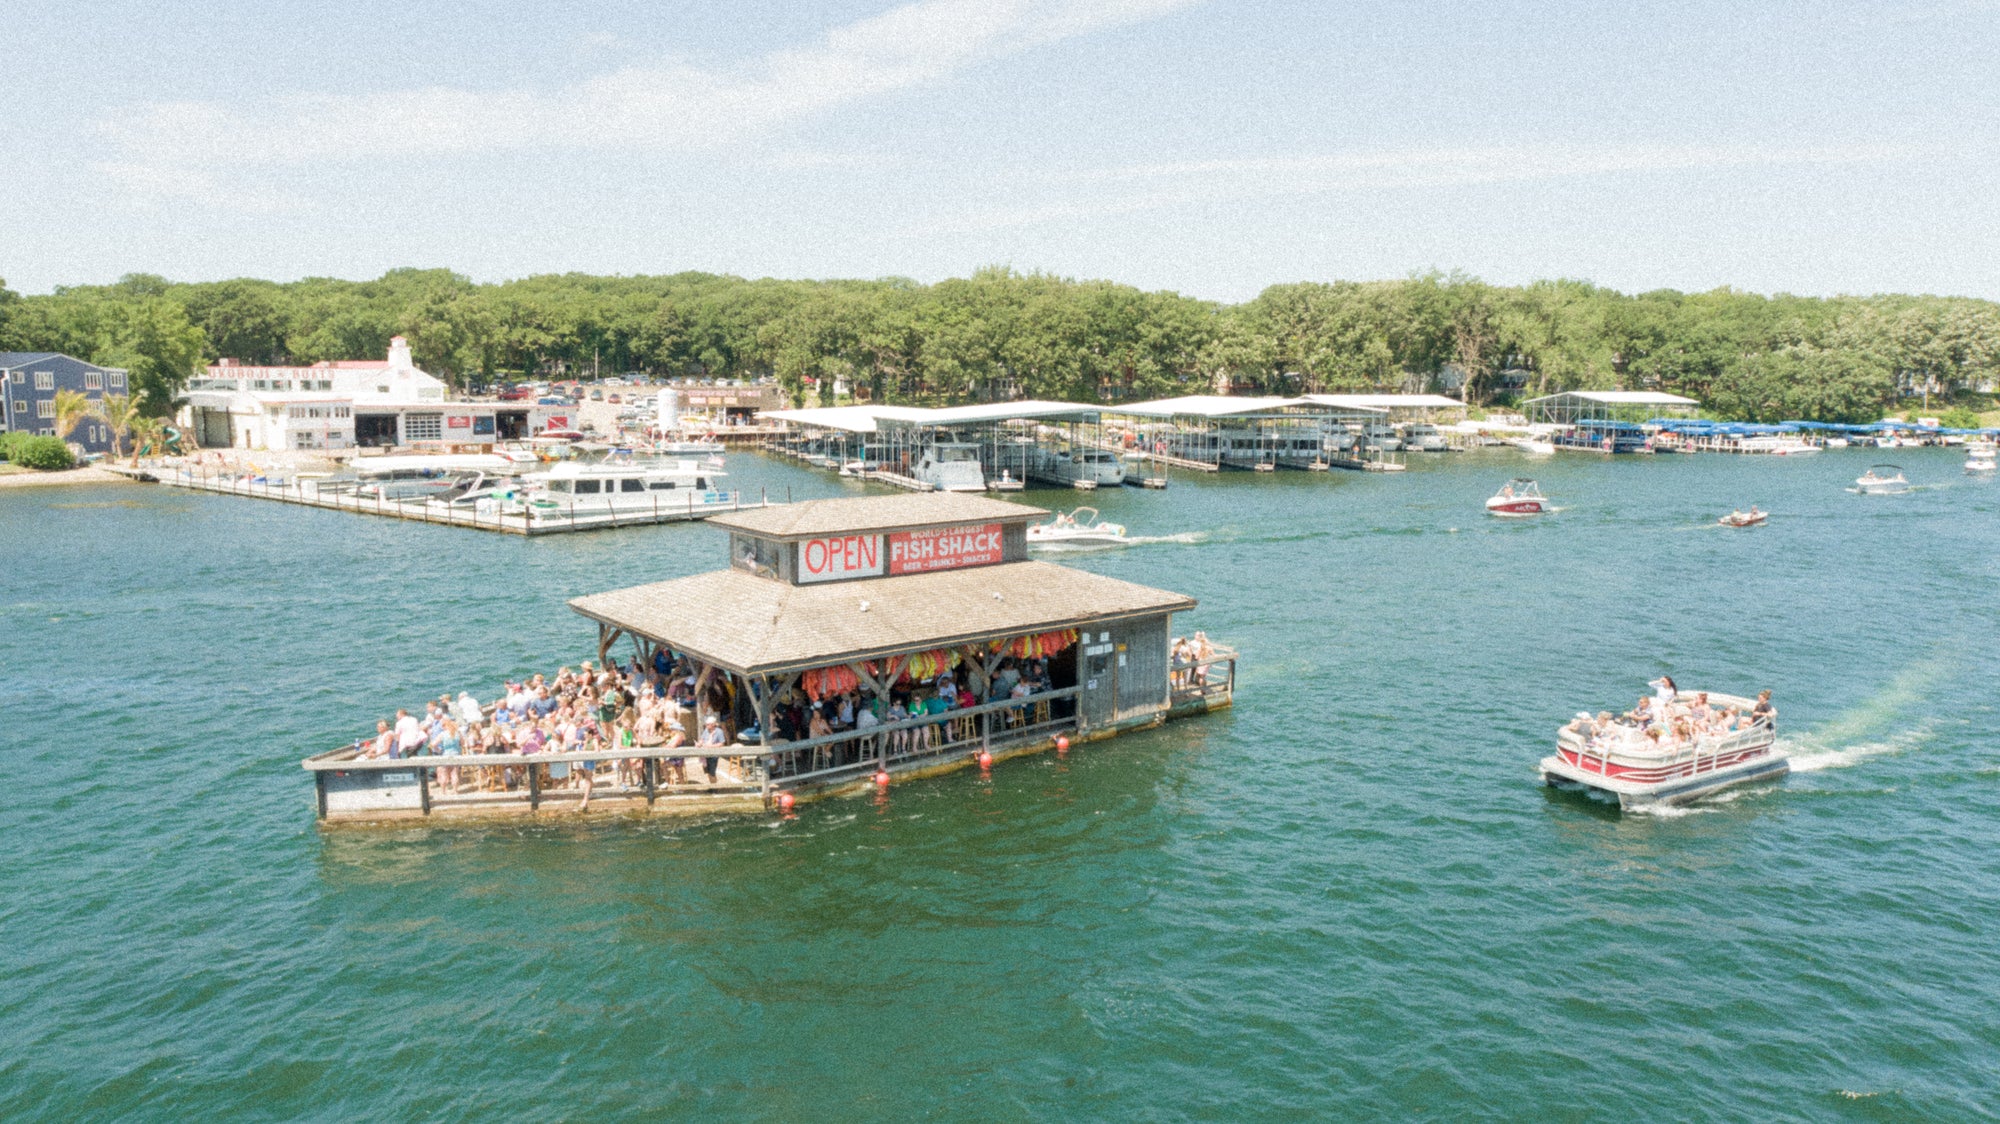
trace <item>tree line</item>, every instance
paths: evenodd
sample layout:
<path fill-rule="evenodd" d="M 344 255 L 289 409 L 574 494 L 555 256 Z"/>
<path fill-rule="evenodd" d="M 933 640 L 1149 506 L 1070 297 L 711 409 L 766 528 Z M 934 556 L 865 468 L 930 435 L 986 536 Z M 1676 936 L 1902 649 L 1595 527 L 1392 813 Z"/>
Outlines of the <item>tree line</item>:
<path fill-rule="evenodd" d="M 2000 378 L 2000 304 L 1968 298 L 1895 295 L 1819 298 L 1734 291 L 1622 293 L 1577 280 L 1498 286 L 1458 273 L 1427 272 L 1393 281 L 1276 284 L 1246 303 L 1226 304 L 1117 284 L 992 268 L 926 286 L 906 279 L 794 281 L 695 273 L 654 276 L 545 275 L 484 285 L 447 270 L 396 269 L 375 280 L 177 282 L 145 274 L 23 298 L 0 285 L 0 350 L 50 350 L 129 369 L 147 413 L 166 413 L 202 364 L 224 356 L 256 365 L 381 358 L 392 335 L 406 335 L 419 366 L 462 388 L 521 378 L 641 372 L 647 375 L 777 379 L 795 402 L 830 402 L 837 381 L 876 401 L 929 405 L 1023 397 L 1109 402 L 1218 391 L 1273 394 L 1438 390 L 1486 406 L 1567 389 L 1658 389 L 1700 399 L 1715 416 L 1746 420 L 1871 421 L 1921 395 L 1927 404 L 1992 405 L 1980 392 Z"/>

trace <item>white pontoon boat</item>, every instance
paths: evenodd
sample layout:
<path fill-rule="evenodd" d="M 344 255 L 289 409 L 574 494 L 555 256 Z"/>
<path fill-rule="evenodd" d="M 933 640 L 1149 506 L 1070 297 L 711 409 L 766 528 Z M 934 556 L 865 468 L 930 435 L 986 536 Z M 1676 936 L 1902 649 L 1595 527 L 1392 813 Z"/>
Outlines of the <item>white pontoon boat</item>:
<path fill-rule="evenodd" d="M 1896 465 L 1883 464 L 1871 466 L 1855 483 L 1857 492 L 1866 495 L 1908 493 L 1911 487 L 1902 470 Z"/>
<path fill-rule="evenodd" d="M 1680 744 L 1649 738 L 1638 726 L 1614 722 L 1587 737 L 1572 724 L 1559 731 L 1557 752 L 1539 762 L 1544 781 L 1551 786 L 1592 790 L 1616 797 L 1622 808 L 1653 804 L 1679 804 L 1740 784 L 1780 777 L 1790 770 L 1787 755 L 1775 746 L 1775 725 L 1766 722 Z M 1750 699 L 1710 692 L 1707 701 L 1712 708 L 1735 709 L 1747 715 L 1755 705 Z M 1680 703 L 1693 702 L 1696 692 L 1682 691 L 1674 698 Z"/>

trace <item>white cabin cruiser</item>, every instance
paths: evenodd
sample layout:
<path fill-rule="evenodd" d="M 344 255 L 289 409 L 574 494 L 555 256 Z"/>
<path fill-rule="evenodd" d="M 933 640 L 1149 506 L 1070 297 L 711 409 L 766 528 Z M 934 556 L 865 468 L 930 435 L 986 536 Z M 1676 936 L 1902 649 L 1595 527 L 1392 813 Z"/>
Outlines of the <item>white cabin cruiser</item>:
<path fill-rule="evenodd" d="M 1542 759 L 1539 768 L 1546 785 L 1593 790 L 1616 798 L 1622 808 L 1656 804 L 1679 804 L 1736 785 L 1780 777 L 1790 770 L 1788 756 L 1775 746 L 1775 724 L 1763 720 L 1742 728 L 1701 735 L 1683 743 L 1649 736 L 1639 725 L 1616 721 L 1590 724 L 1588 733 L 1578 728 L 1588 716 L 1579 716 L 1578 721 L 1560 729 L 1556 754 Z M 1734 710 L 1747 717 L 1755 706 L 1751 699 L 1708 692 L 1708 706 L 1717 711 Z M 1683 690 L 1674 696 L 1674 705 L 1694 705 L 1698 693 Z"/>
<path fill-rule="evenodd" d="M 1098 510 L 1085 506 L 1068 513 L 1057 513 L 1050 521 L 1030 525 L 1027 530 L 1027 543 L 1030 548 L 1061 546 L 1106 546 L 1127 545 L 1130 541 L 1125 526 L 1101 520 Z"/>
<path fill-rule="evenodd" d="M 1086 482 L 1092 486 L 1121 486 L 1125 479 L 1125 467 L 1116 454 L 1110 451 L 1095 449 L 1076 449 L 1071 451 L 1046 453 L 1041 460 L 1043 474 L 1065 483 Z"/>
<path fill-rule="evenodd" d="M 1490 514 L 1503 517 L 1521 517 L 1541 514 L 1549 510 L 1550 504 L 1535 480 L 1527 478 L 1513 478 L 1485 503 L 1485 507 Z"/>
<path fill-rule="evenodd" d="M 950 492 L 983 492 L 987 487 L 977 445 L 966 443 L 939 442 L 926 447 L 910 474 L 916 479 L 932 485 L 939 490 Z"/>
<path fill-rule="evenodd" d="M 1443 434 L 1434 426 L 1427 423 L 1411 423 L 1400 427 L 1400 438 L 1404 449 L 1425 452 L 1444 452 L 1449 450 L 1449 446 Z"/>
<path fill-rule="evenodd" d="M 1902 494 L 1910 491 L 1911 487 L 1902 470 L 1896 465 L 1883 464 L 1871 466 L 1855 483 L 1857 493 L 1865 495 L 1888 494 Z"/>
<path fill-rule="evenodd" d="M 526 511 L 534 519 L 588 519 L 649 512 L 667 513 L 738 507 L 738 494 L 721 490 L 715 484 L 725 474 L 688 460 L 671 464 L 592 463 L 566 462 L 523 478 L 527 486 Z"/>
<path fill-rule="evenodd" d="M 358 458 L 353 465 L 356 481 L 354 494 L 365 498 L 391 501 L 424 500 L 452 489 L 464 479 L 478 474 L 499 475 L 515 472 L 517 467 L 505 457 L 488 454 L 413 455 Z"/>
<path fill-rule="evenodd" d="M 1362 428 L 1359 439 L 1358 446 L 1362 448 L 1371 448 L 1386 452 L 1394 452 L 1403 449 L 1403 443 L 1395 428 L 1385 423 L 1367 423 Z"/>

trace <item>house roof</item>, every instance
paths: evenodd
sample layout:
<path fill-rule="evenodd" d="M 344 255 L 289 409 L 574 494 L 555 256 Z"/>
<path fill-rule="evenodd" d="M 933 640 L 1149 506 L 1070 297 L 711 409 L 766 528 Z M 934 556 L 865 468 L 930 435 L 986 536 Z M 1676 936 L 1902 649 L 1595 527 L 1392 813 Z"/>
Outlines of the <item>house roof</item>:
<path fill-rule="evenodd" d="M 568 603 L 577 613 L 751 675 L 794 671 L 1097 623 L 1127 617 L 1188 610 L 1197 603 L 1190 597 L 1048 563 L 1027 561 L 862 581 L 798 586 L 732 569 L 576 598 Z"/>
<path fill-rule="evenodd" d="M 931 526 L 1034 519 L 1049 514 L 1045 509 L 963 493 L 935 492 L 806 501 L 710 516 L 707 523 L 774 540 L 795 540 L 822 536 L 893 531 Z"/>
<path fill-rule="evenodd" d="M 60 353 L 36 352 L 0 352 L 0 369 L 11 369 L 16 367 L 25 366 L 52 358 L 60 357 Z"/>

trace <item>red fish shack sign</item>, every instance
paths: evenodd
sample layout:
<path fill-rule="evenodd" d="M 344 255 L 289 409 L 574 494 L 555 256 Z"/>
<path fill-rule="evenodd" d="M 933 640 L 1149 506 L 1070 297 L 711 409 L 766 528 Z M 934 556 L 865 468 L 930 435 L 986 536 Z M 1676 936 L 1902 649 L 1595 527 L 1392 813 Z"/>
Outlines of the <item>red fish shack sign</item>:
<path fill-rule="evenodd" d="M 812 583 L 862 577 L 912 574 L 992 564 L 1003 562 L 1003 530 L 1000 522 L 890 533 L 834 536 L 804 540 L 799 546 L 799 582 Z"/>

